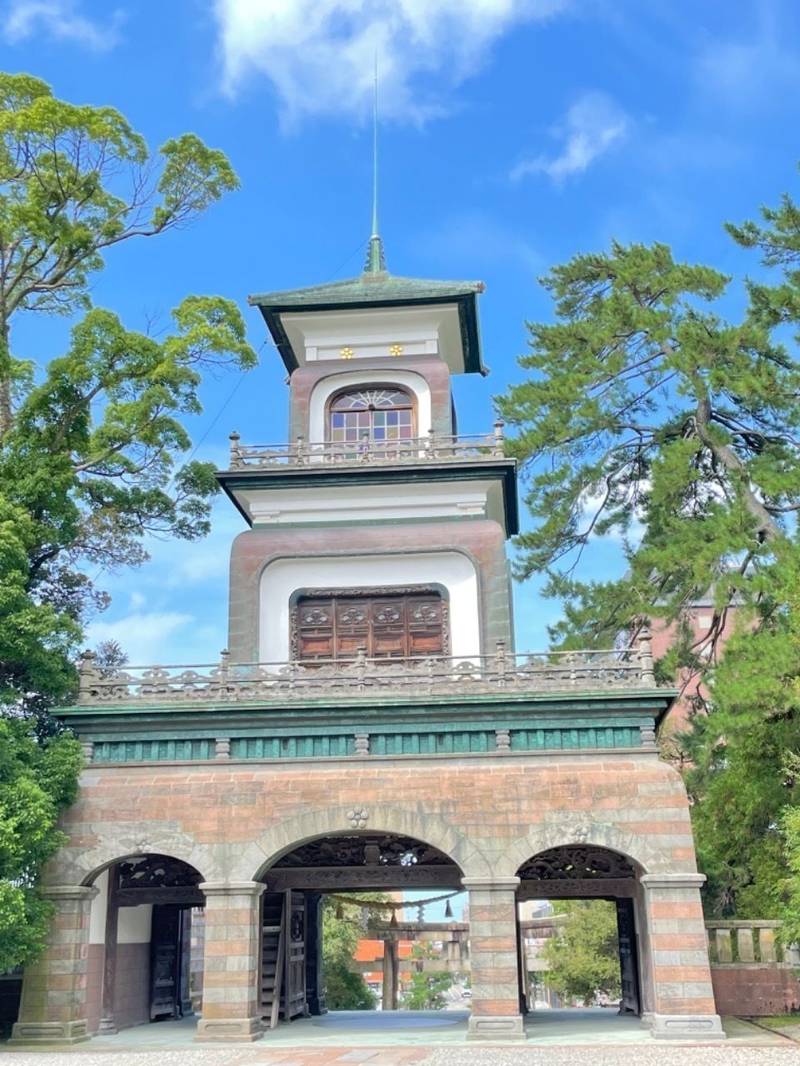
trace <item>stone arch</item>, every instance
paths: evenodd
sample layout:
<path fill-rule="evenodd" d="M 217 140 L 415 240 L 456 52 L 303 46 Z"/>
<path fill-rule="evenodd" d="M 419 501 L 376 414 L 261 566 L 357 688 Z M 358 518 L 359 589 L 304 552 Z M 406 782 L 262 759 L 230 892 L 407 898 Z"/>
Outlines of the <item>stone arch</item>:
<path fill-rule="evenodd" d="M 587 844 L 617 852 L 637 865 L 641 874 L 674 869 L 674 863 L 668 854 L 652 844 L 646 837 L 611 824 L 588 819 L 577 820 L 565 818 L 551 824 L 532 827 L 525 836 L 516 839 L 505 852 L 503 875 L 513 876 L 524 863 L 540 853 L 556 847 L 577 844 Z"/>
<path fill-rule="evenodd" d="M 417 416 L 417 435 L 424 438 L 432 426 L 432 405 L 430 385 L 421 373 L 389 367 L 384 370 L 368 369 L 344 372 L 334 371 L 322 378 L 313 386 L 309 402 L 309 440 L 312 444 L 325 441 L 325 413 L 331 397 L 342 389 L 370 384 L 378 380 L 382 386 L 393 385 L 404 389 L 410 393 L 416 404 Z"/>
<path fill-rule="evenodd" d="M 464 878 L 491 876 L 491 867 L 485 856 L 464 833 L 437 816 L 423 816 L 417 811 L 385 804 L 365 806 L 357 802 L 346 806 L 310 810 L 279 823 L 268 830 L 243 855 L 238 876 L 250 880 L 263 879 L 271 866 L 287 853 L 307 842 L 329 835 L 351 832 L 358 828 L 412 837 L 436 848 L 451 859 L 460 869 Z M 367 810 L 367 817 L 355 825 L 349 814 L 355 810 Z"/>
<path fill-rule="evenodd" d="M 187 834 L 171 833 L 163 837 L 141 840 L 141 832 L 127 832 L 121 831 L 89 848 L 81 849 L 68 846 L 60 851 L 45 873 L 45 882 L 49 885 L 90 885 L 102 871 L 114 864 L 137 856 L 162 855 L 182 861 L 200 872 L 205 879 L 214 879 L 218 875 L 211 848 L 199 845 Z"/>

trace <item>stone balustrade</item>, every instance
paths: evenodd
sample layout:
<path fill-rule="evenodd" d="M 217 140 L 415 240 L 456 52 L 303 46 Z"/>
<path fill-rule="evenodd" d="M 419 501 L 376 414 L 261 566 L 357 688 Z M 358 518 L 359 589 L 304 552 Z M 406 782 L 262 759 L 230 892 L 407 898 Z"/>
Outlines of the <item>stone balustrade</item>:
<path fill-rule="evenodd" d="M 79 668 L 78 705 L 203 702 L 268 702 L 304 701 L 322 697 L 367 698 L 396 695 L 423 696 L 430 694 L 557 693 L 656 688 L 649 634 L 641 634 L 634 648 L 513 654 L 499 641 L 494 654 L 463 657 L 439 657 L 404 659 L 371 659 L 360 649 L 352 660 L 274 663 L 232 663 L 226 650 L 219 663 L 190 666 L 152 666 L 107 670 L 98 666 L 92 653 L 83 654 Z"/>
<path fill-rule="evenodd" d="M 794 966 L 800 966 L 800 948 L 796 946 L 784 946 L 779 935 L 781 921 L 759 920 L 714 920 L 706 923 L 709 939 L 709 951 L 712 965 L 719 966 L 755 963 L 784 963 Z"/>
<path fill-rule="evenodd" d="M 505 457 L 503 422 L 497 421 L 491 434 L 455 435 L 438 434 L 431 430 L 425 437 L 390 440 L 365 439 L 353 442 L 310 442 L 300 435 L 294 443 L 267 445 L 243 445 L 237 432 L 230 434 L 230 449 L 229 470 L 238 470 L 281 467 L 286 468 L 323 466 L 404 465 L 496 459 Z"/>

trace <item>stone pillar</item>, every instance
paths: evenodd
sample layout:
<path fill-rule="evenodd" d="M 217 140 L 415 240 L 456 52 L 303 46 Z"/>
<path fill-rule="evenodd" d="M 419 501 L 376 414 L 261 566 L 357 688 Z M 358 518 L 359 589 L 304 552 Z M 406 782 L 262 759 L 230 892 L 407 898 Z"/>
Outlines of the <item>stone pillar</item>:
<path fill-rule="evenodd" d="M 119 908 L 116 888 L 118 879 L 117 865 L 113 865 L 108 870 L 106 917 L 104 939 L 104 955 L 101 1000 L 101 1014 L 98 1032 L 102 1034 L 113 1034 L 117 1032 L 115 1017 L 116 982 Z"/>
<path fill-rule="evenodd" d="M 487 1040 L 524 1040 L 525 1036 L 520 1008 L 518 967 L 516 890 L 519 884 L 519 877 L 499 878 L 463 878 L 463 886 L 469 893 L 470 954 L 472 986 L 471 1013 L 468 1038 Z"/>
<path fill-rule="evenodd" d="M 261 933 L 260 899 L 266 885 L 255 882 L 202 882 L 199 887 L 206 897 L 204 929 L 204 963 L 202 1009 L 196 1039 L 204 1041 L 251 1041 L 261 1038 L 263 1031 L 260 1010 Z"/>
<path fill-rule="evenodd" d="M 55 910 L 44 952 L 25 968 L 19 1019 L 13 1028 L 11 1043 L 72 1044 L 88 1039 L 86 1000 L 89 929 L 91 902 L 98 892 L 97 887 L 75 886 L 55 886 L 41 889 L 42 896 L 54 904 Z"/>
<path fill-rule="evenodd" d="M 644 889 L 652 976 L 652 1035 L 657 1038 L 720 1040 L 725 1038 L 714 1001 L 706 934 L 699 889 L 705 880 L 704 875 L 693 873 L 644 874 L 639 880 Z"/>
<path fill-rule="evenodd" d="M 306 892 L 306 982 L 308 1011 L 310 1015 L 315 1016 L 327 1013 L 324 990 L 323 953 L 323 926 L 322 909 L 324 897 L 321 893 Z"/>
<path fill-rule="evenodd" d="M 385 1012 L 398 1010 L 399 963 L 398 940 L 393 937 L 383 938 L 383 972 L 382 995 L 382 1008 Z"/>

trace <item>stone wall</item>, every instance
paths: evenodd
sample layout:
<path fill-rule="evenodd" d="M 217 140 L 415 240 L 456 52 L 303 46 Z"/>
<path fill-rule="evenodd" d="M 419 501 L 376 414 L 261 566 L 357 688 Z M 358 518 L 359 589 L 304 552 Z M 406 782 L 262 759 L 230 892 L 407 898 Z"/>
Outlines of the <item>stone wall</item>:
<path fill-rule="evenodd" d="M 764 964 L 737 964 L 722 966 L 711 966 L 712 980 L 718 1012 L 722 1014 L 752 1017 L 767 1016 L 800 1010 L 800 981 L 797 968 L 784 964 L 768 963 Z"/>

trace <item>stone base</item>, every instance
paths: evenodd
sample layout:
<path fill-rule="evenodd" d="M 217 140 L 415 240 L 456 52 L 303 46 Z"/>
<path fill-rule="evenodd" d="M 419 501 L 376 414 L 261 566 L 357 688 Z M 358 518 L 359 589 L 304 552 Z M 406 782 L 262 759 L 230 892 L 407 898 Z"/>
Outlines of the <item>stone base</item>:
<path fill-rule="evenodd" d="M 524 1041 L 526 1037 L 524 1029 L 523 1019 L 521 1015 L 504 1016 L 478 1015 L 472 1014 L 469 1020 L 467 1039 L 473 1041 Z"/>
<path fill-rule="evenodd" d="M 201 1042 L 251 1042 L 261 1039 L 264 1032 L 263 1023 L 259 1017 L 243 1019 L 207 1019 L 201 1018 L 198 1022 L 195 1040 Z"/>
<path fill-rule="evenodd" d="M 640 1024 L 645 1028 L 652 1028 L 654 1019 L 653 1011 L 643 1011 L 640 1016 Z"/>
<path fill-rule="evenodd" d="M 722 1028 L 720 1017 L 716 1015 L 667 1015 L 655 1013 L 652 1016 L 652 1036 L 656 1039 L 669 1039 L 699 1041 L 720 1041 L 727 1038 Z"/>
<path fill-rule="evenodd" d="M 86 1020 L 80 1020 L 69 1022 L 16 1022 L 13 1027 L 9 1045 L 68 1045 L 89 1041 L 88 1024 Z"/>

